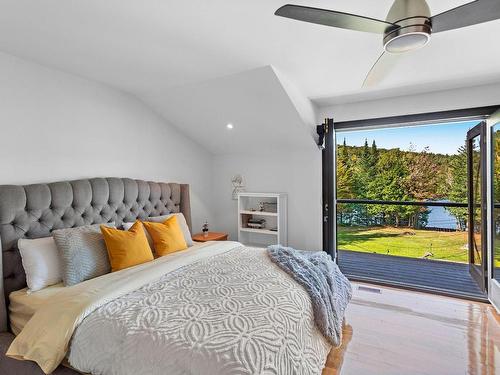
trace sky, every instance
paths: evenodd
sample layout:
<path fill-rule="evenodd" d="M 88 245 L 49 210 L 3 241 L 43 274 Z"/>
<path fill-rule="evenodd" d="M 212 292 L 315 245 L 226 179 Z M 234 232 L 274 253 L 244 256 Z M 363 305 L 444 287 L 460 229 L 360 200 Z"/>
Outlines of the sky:
<path fill-rule="evenodd" d="M 370 145 L 374 139 L 379 148 L 399 148 L 402 150 L 408 150 L 411 143 L 416 151 L 422 151 L 425 147 L 429 147 L 429 151 L 434 153 L 449 154 L 456 154 L 458 147 L 464 145 L 467 131 L 480 122 L 478 121 L 469 121 L 468 122 L 437 124 L 399 128 L 392 128 L 373 130 L 349 131 L 337 132 L 337 143 L 342 144 L 345 138 L 347 145 L 354 146 L 363 146 L 366 138 Z"/>

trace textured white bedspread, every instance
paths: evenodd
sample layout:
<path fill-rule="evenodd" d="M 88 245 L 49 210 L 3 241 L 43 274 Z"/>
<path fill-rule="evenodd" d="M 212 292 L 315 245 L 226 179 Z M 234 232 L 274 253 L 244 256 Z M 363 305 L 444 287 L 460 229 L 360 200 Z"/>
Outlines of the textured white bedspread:
<path fill-rule="evenodd" d="M 68 359 L 71 365 L 82 372 L 111 375 L 162 374 L 320 374 L 331 347 L 315 326 L 310 297 L 302 287 L 270 261 L 265 249 L 248 248 L 236 245 L 233 250 L 198 260 L 163 276 L 159 279 L 99 307 L 80 323 L 73 334 Z"/>

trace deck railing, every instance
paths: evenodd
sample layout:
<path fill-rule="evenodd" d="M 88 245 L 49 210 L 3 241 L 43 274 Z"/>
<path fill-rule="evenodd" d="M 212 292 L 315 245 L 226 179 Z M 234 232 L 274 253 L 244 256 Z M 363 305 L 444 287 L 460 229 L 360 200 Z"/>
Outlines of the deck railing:
<path fill-rule="evenodd" d="M 446 207 L 460 207 L 467 208 L 469 204 L 459 202 L 437 201 L 394 201 L 380 200 L 358 199 L 337 199 L 337 204 L 362 204 L 375 205 L 373 204 L 382 205 L 417 206 L 428 207 L 426 206 L 433 207 L 439 206 Z"/>
<path fill-rule="evenodd" d="M 467 216 L 468 203 L 441 201 L 393 201 L 358 199 L 337 199 L 337 241 L 339 249 L 408 257 L 458 262 L 468 262 Z"/>

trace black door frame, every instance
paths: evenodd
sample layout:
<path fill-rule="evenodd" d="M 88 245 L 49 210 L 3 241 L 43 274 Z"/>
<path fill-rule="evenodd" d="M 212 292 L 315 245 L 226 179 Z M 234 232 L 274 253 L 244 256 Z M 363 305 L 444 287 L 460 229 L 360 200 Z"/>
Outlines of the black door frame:
<path fill-rule="evenodd" d="M 334 155 L 335 151 L 334 136 L 333 127 L 334 129 L 334 122 L 331 118 L 325 120 L 322 125 L 317 126 L 317 132 L 319 136 L 319 140 L 318 144 L 322 149 L 322 210 L 323 250 L 330 254 L 331 257 L 337 261 L 335 241 L 335 228 L 336 224 L 335 211 L 335 159 Z"/>
<path fill-rule="evenodd" d="M 486 146 L 486 122 L 483 121 L 468 131 L 467 136 L 467 168 L 468 190 L 468 239 L 469 271 L 472 277 L 483 291 L 487 292 L 488 280 L 488 262 L 487 243 L 488 239 L 487 230 L 487 220 L 488 216 L 487 201 L 487 193 Z M 480 164 L 480 177 L 481 189 L 480 193 L 481 221 L 481 265 L 476 265 L 474 261 L 474 243 L 473 241 L 475 225 L 473 220 L 474 214 L 473 166 L 473 151 L 472 142 L 478 136 L 480 140 L 479 150 Z"/>

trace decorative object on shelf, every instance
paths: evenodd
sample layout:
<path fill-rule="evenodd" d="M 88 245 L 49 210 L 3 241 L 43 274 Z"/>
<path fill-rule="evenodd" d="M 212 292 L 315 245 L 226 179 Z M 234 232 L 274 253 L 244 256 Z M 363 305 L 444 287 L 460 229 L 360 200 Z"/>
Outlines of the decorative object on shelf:
<path fill-rule="evenodd" d="M 277 203 L 275 202 L 263 202 L 263 211 L 274 213 L 278 212 L 277 211 Z"/>
<path fill-rule="evenodd" d="M 243 192 L 244 190 L 243 179 L 241 175 L 236 175 L 232 177 L 231 181 L 233 188 L 232 194 L 232 198 L 233 200 L 237 200 L 238 198 L 238 193 Z"/>
<path fill-rule="evenodd" d="M 260 212 L 264 211 L 264 202 L 259 202 L 259 206 L 258 211 L 262 211 Z"/>
<path fill-rule="evenodd" d="M 248 219 L 247 226 L 250 228 L 262 229 L 265 228 L 266 224 L 266 220 L 265 219 L 261 219 L 252 218 Z"/>
<path fill-rule="evenodd" d="M 208 223 L 206 220 L 202 227 L 203 236 L 206 237 L 208 237 L 209 228 Z"/>

